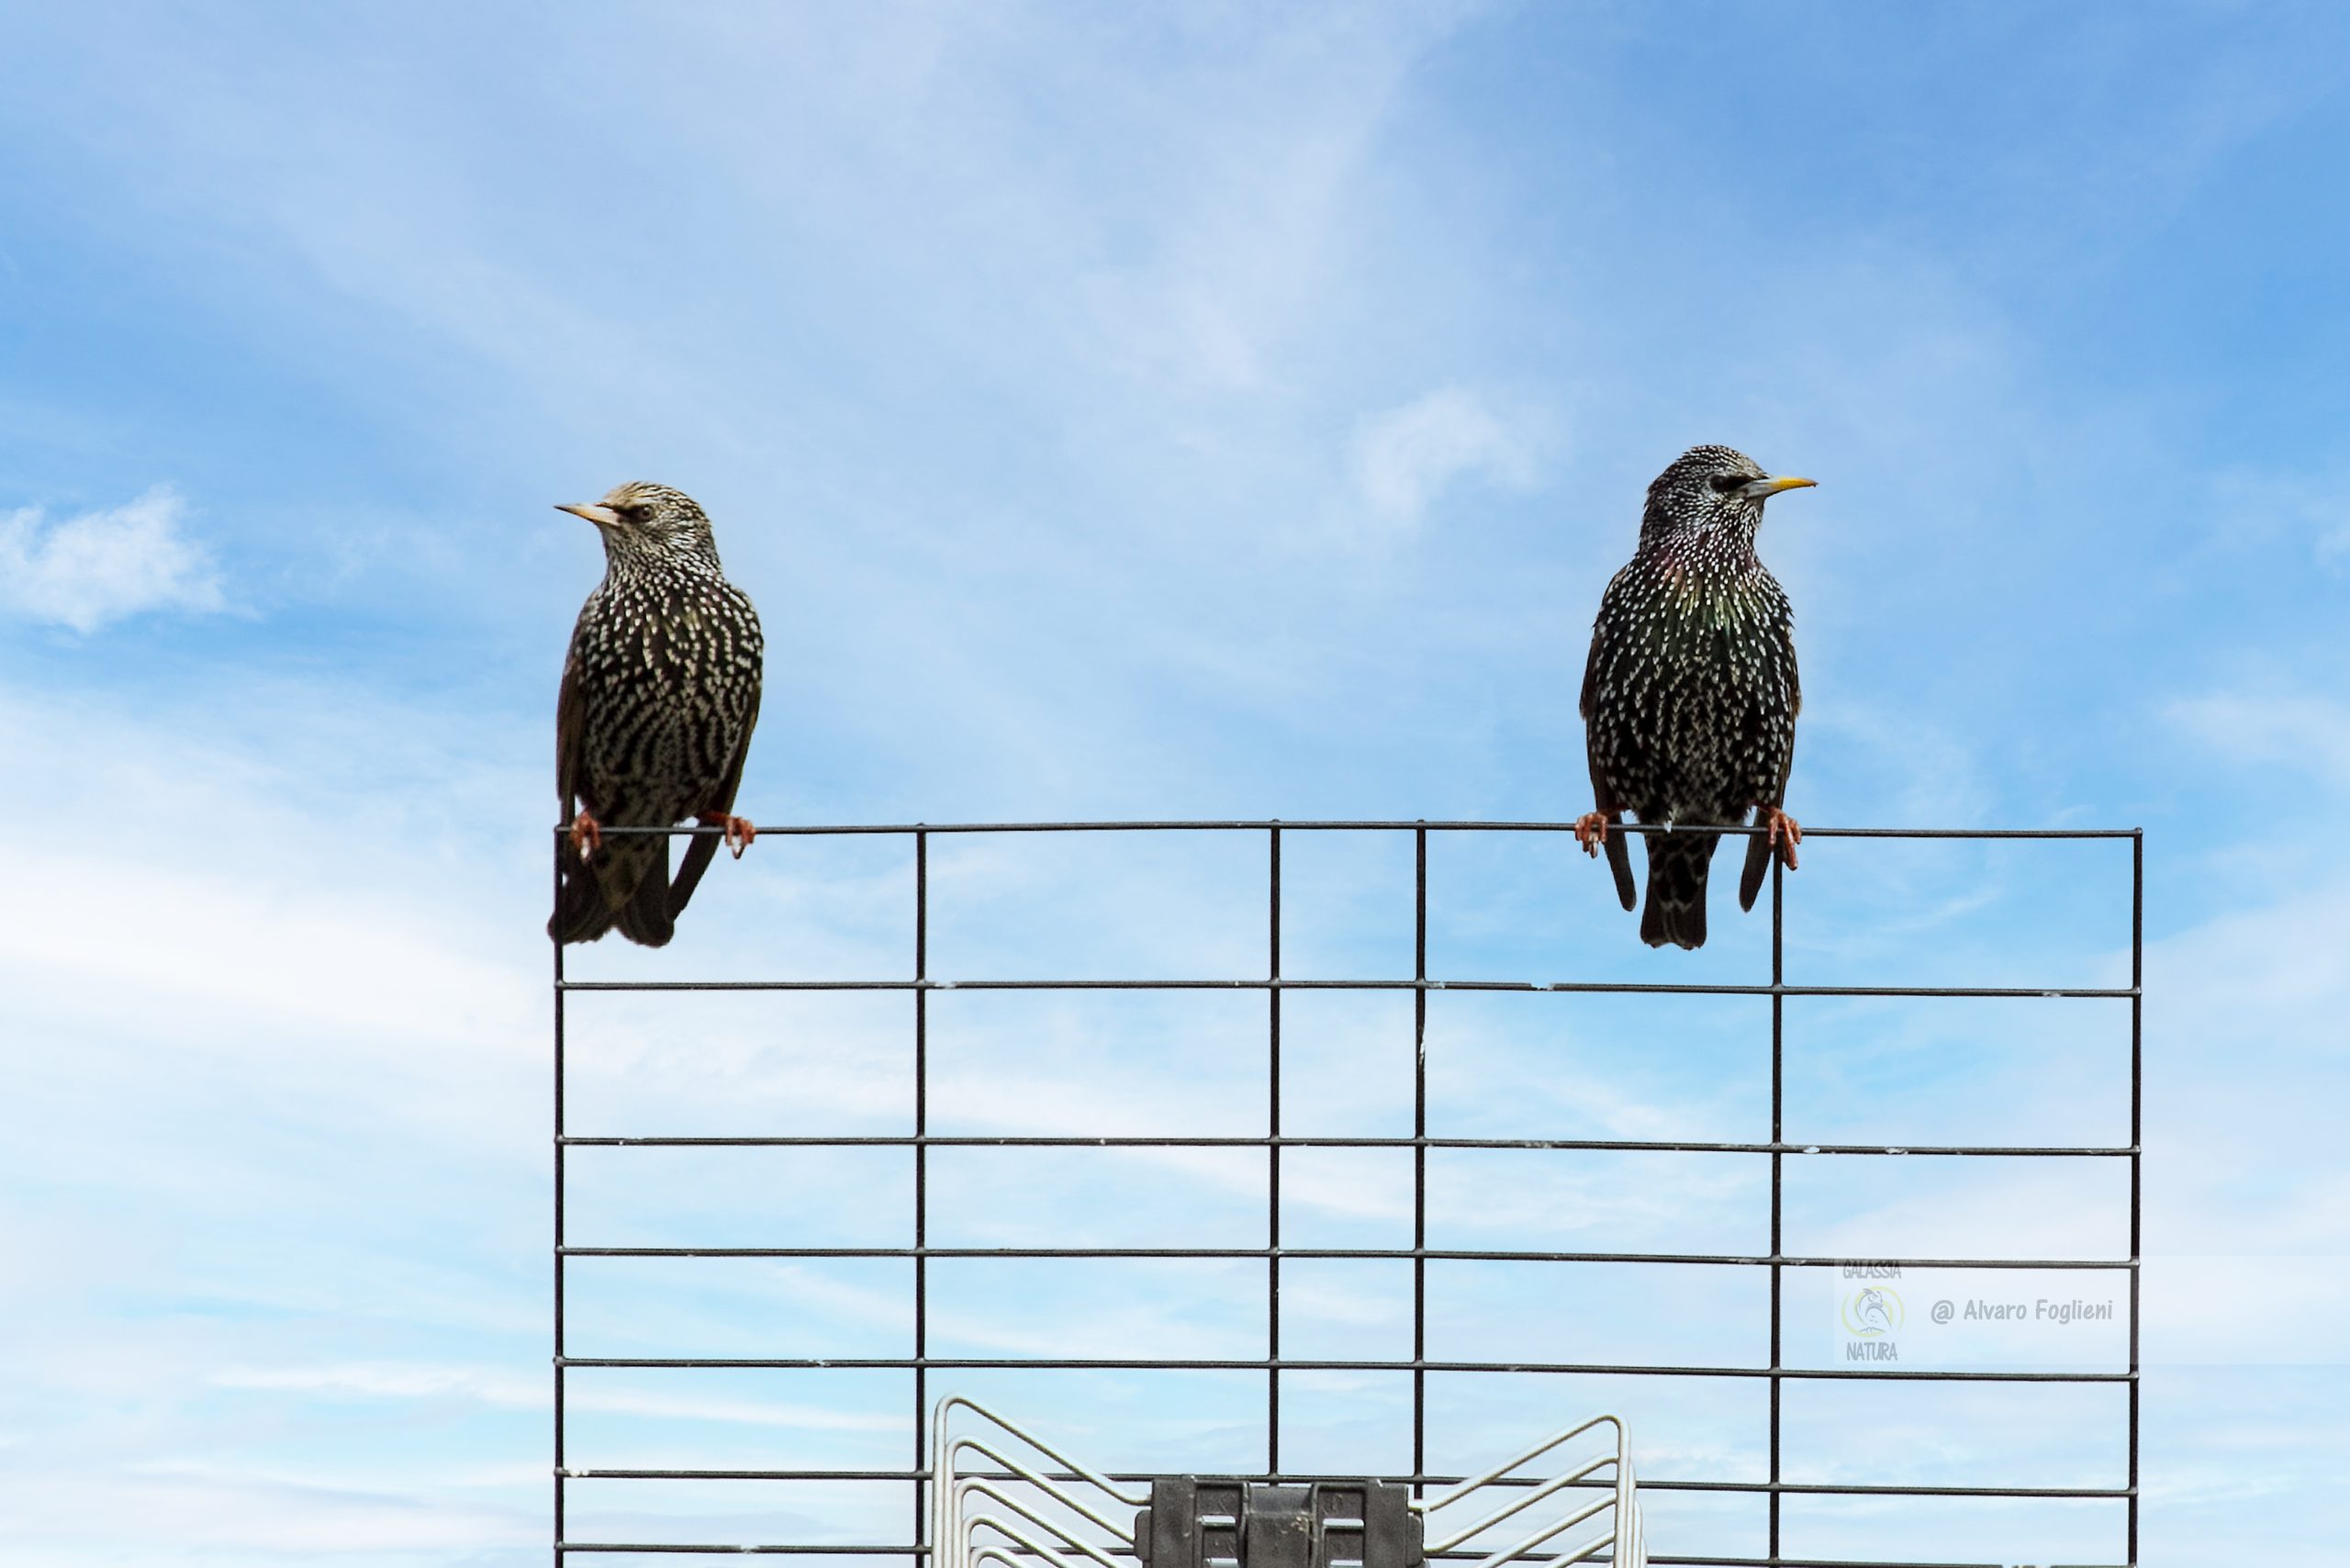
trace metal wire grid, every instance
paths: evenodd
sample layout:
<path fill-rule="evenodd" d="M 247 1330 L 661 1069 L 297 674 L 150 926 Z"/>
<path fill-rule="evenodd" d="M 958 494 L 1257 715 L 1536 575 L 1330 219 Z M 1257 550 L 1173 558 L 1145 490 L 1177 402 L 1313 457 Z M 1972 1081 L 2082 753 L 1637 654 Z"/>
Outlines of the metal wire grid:
<path fill-rule="evenodd" d="M 1572 833 L 1572 823 L 1542 822 L 1211 820 L 789 826 L 759 830 L 773 836 L 899 836 L 912 840 L 915 879 L 913 976 L 899 980 L 568 980 L 560 943 L 554 949 L 554 1556 L 558 1568 L 570 1552 L 927 1557 L 930 1370 L 1257 1371 L 1266 1373 L 1267 1471 L 1256 1479 L 1289 1483 L 1279 1451 L 1281 1372 L 1410 1372 L 1412 1380 L 1413 1473 L 1376 1478 L 1426 1488 L 1464 1479 L 1426 1473 L 1426 1388 L 1428 1372 L 1534 1372 L 1767 1379 L 1769 1397 L 1768 1479 L 1757 1483 L 1647 1478 L 1643 1490 L 1766 1495 L 1767 1557 L 1650 1555 L 1650 1562 L 1740 1568 L 1955 1568 L 1951 1564 L 1783 1557 L 1781 1503 L 1785 1496 L 2119 1500 L 2126 1506 L 2126 1568 L 2139 1562 L 2140 1322 L 2143 1159 L 2143 830 L 1807 828 L 1807 839 L 2127 841 L 2131 843 L 2131 984 L 2121 988 L 1789 985 L 1784 978 L 1784 868 L 1773 858 L 1769 984 L 1431 980 L 1427 973 L 1427 843 L 1430 833 Z M 1784 1161 L 1786 1155 L 2120 1158 L 2130 1167 L 2127 1259 L 1871 1259 L 1905 1269 L 2111 1270 L 2128 1273 L 2127 1369 L 2121 1372 L 1787 1367 L 1783 1363 L 1783 1271 L 1842 1264 L 1847 1260 L 1784 1253 Z M 2130 1138 L 2121 1146 L 1789 1144 L 1785 1139 L 1785 1002 L 1787 997 L 2126 999 L 2130 1008 Z M 573 1136 L 565 1122 L 565 1002 L 572 991 L 911 991 L 914 1002 L 913 1130 L 910 1135 L 686 1137 Z M 1427 1013 L 1430 991 L 1768 996 L 1772 1013 L 1771 1141 L 1429 1137 L 1427 1133 Z M 1077 833 L 1262 833 L 1268 844 L 1268 973 L 1262 980 L 937 980 L 929 975 L 928 848 L 933 835 Z M 948 991 L 1264 991 L 1268 998 L 1270 1125 L 1264 1137 L 938 1136 L 928 1133 L 928 997 Z M 1782 1479 L 1782 1388 L 1789 1379 L 2122 1384 L 2127 1388 L 2127 1480 L 2121 1487 L 2030 1487 L 1794 1483 Z M 565 1156 L 570 1147 L 906 1148 L 914 1160 L 912 1247 L 607 1247 L 569 1245 L 565 1229 Z M 565 1468 L 565 1376 L 571 1368 L 792 1370 L 822 1368 L 910 1372 L 913 1387 L 912 1463 L 904 1470 Z M 1427 1240 L 1427 1159 L 1430 1148 L 1768 1154 L 1771 1163 L 1771 1247 L 1767 1254 L 1430 1249 Z M 565 1263 L 571 1257 L 910 1260 L 913 1281 L 913 1353 L 907 1357 L 571 1357 L 565 1347 Z M 1426 1269 L 1430 1260 L 1748 1265 L 1770 1270 L 1770 1359 L 1767 1367 L 1427 1359 Z M 1259 1248 L 930 1247 L 927 1151 L 934 1148 L 1264 1148 L 1269 1160 L 1268 1242 Z M 932 1259 L 1262 1259 L 1266 1264 L 1267 1354 L 1261 1358 L 933 1357 L 927 1350 L 927 1263 Z M 567 1541 L 564 1531 L 566 1481 L 605 1479 L 905 1482 L 913 1488 L 912 1540 L 895 1543 L 793 1542 L 744 1545 Z M 1415 843 L 1415 971 L 1412 980 L 1300 980 L 1281 976 L 1281 844 L 1286 832 L 1409 832 Z M 1416 1050 L 1413 1137 L 1292 1136 L 1281 1130 L 1281 996 L 1285 991 L 1412 991 Z M 1282 1358 L 1281 1351 L 1281 1271 L 1283 1260 L 1409 1260 L 1413 1264 L 1413 1350 L 1410 1361 Z M 1414 1155 L 1414 1245 L 1409 1249 L 1281 1247 L 1281 1150 L 1288 1148 L 1410 1148 Z M 718 829 L 605 829 L 606 834 L 696 835 Z M 1723 828 L 1724 836 L 1753 836 L 1761 828 Z M 1117 1482 L 1147 1482 L 1147 1474 L 1112 1473 Z M 1617 830 L 1640 834 L 1668 831 L 1632 824 Z"/>

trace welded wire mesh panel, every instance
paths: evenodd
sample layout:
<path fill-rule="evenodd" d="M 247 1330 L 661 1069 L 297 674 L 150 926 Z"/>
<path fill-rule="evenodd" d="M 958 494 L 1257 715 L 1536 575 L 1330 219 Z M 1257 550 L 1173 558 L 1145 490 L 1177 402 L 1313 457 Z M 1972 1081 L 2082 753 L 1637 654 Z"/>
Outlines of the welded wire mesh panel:
<path fill-rule="evenodd" d="M 555 1557 L 744 1551 L 917 1562 L 935 1546 L 929 1410 L 960 1393 L 1060 1436 L 1129 1494 L 1157 1474 L 1384 1478 L 1438 1497 L 1513 1445 L 1607 1409 L 1636 1432 L 1651 1562 L 1707 1563 L 2136 1562 L 2143 842 L 2134 832 L 1807 831 L 1801 873 L 1775 874 L 1751 918 L 1718 885 L 1712 941 L 1697 954 L 1650 954 L 1561 823 L 1218 822 L 765 828 L 754 855 L 704 883 L 678 943 L 659 954 L 608 944 L 554 958 Z"/>

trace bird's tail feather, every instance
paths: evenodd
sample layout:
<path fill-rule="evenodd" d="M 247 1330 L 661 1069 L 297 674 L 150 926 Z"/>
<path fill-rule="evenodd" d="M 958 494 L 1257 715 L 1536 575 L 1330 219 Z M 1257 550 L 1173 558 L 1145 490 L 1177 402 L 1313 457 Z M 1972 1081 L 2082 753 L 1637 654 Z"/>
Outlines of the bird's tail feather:
<path fill-rule="evenodd" d="M 655 852 L 640 876 L 633 893 L 616 913 L 621 933 L 634 942 L 655 947 L 666 946 L 674 935 L 675 924 L 670 903 L 668 841 L 663 838 L 654 840 Z"/>
<path fill-rule="evenodd" d="M 548 926 L 549 935 L 565 944 L 598 941 L 616 926 L 631 940 L 654 947 L 666 945 L 674 934 L 674 921 L 668 906 L 668 859 L 666 840 L 654 839 L 649 845 L 641 841 L 609 844 L 591 865 L 565 842 L 560 852 L 560 879 L 555 909 Z M 629 887 L 628 896 L 614 902 L 617 889 Z"/>
<path fill-rule="evenodd" d="M 1749 838 L 1740 880 L 1739 896 L 1741 910 L 1751 911 L 1753 907 L 1772 857 L 1772 847 L 1767 834 L 1758 834 Z"/>
<path fill-rule="evenodd" d="M 1637 907 L 1638 896 L 1629 859 L 1628 835 L 1621 831 L 1612 831 L 1605 834 L 1605 852 L 1623 909 L 1629 911 Z M 1621 816 L 1618 812 L 1610 822 L 1621 822 Z"/>
<path fill-rule="evenodd" d="M 690 837 L 677 874 L 666 890 L 666 913 L 673 921 L 686 907 L 702 876 L 711 864 L 721 842 L 721 836 L 705 834 Z"/>
<path fill-rule="evenodd" d="M 599 940 L 614 924 L 614 914 L 606 902 L 600 878 L 566 840 L 558 850 L 558 884 L 554 911 L 548 924 L 549 936 L 564 944 Z"/>
<path fill-rule="evenodd" d="M 1707 832 L 1682 831 L 1646 836 L 1649 872 L 1646 902 L 1642 913 L 1641 936 L 1651 947 L 1671 944 L 1691 950 L 1703 946 L 1707 935 L 1706 913 L 1707 874 L 1719 834 Z"/>

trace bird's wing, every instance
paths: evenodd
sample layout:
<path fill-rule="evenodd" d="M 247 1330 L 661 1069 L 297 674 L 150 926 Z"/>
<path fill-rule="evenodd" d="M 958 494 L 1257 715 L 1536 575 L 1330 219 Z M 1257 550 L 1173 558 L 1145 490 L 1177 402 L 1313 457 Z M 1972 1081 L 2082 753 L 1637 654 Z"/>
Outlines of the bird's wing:
<path fill-rule="evenodd" d="M 557 787 L 564 823 L 569 823 L 575 815 L 580 786 L 583 781 L 586 720 L 586 701 L 579 677 L 579 663 L 576 632 L 573 645 L 566 655 L 559 690 L 556 730 Z"/>
<path fill-rule="evenodd" d="M 1593 715 L 1599 687 L 1599 673 L 1602 667 L 1608 620 L 1605 612 L 1606 599 L 1604 595 L 1602 614 L 1595 621 L 1594 632 L 1579 700 L 1579 712 L 1587 722 Z M 1612 596 L 1616 585 L 1611 581 L 1607 592 Z"/>
<path fill-rule="evenodd" d="M 1601 766 L 1597 749 L 1597 727 L 1592 722 L 1601 690 L 1602 673 L 1614 652 L 1606 629 L 1616 620 L 1606 613 L 1606 599 L 1613 597 L 1624 575 L 1620 572 L 1604 595 L 1602 614 L 1596 619 L 1578 708 L 1586 723 L 1587 765 L 1593 785 L 1596 809 L 1620 823 L 1623 803 L 1614 798 Z M 1620 902 L 1627 911 L 1635 907 L 1637 896 L 1629 861 L 1628 834 L 1608 832 L 1603 843 Z"/>
<path fill-rule="evenodd" d="M 1786 718 L 1774 787 L 1764 804 L 1783 807 L 1794 754 L 1796 727 L 1802 705 L 1800 680 L 1791 614 L 1782 597 L 1777 622 L 1774 652 L 1779 674 L 1783 672 L 1787 690 Z"/>
<path fill-rule="evenodd" d="M 669 890 L 668 910 L 672 920 L 683 911 L 713 857 L 722 840 L 720 835 L 702 834 L 692 836 Z M 724 777 L 701 811 L 730 814 L 739 788 L 751 738 L 758 717 L 761 693 L 758 682 L 754 682 L 741 735 Z"/>
<path fill-rule="evenodd" d="M 1741 910 L 1751 910 L 1759 892 L 1772 856 L 1770 839 L 1766 834 L 1757 833 L 1750 835 L 1739 889 Z M 1793 749 L 1791 735 L 1780 769 L 1772 804 L 1784 804 L 1786 782 L 1791 770 Z"/>
<path fill-rule="evenodd" d="M 550 935 L 559 942 L 593 941 L 610 927 L 611 914 L 603 902 L 599 876 L 565 834 L 559 831 L 556 845 L 556 908 L 548 926 Z M 566 656 L 558 696 L 556 724 L 557 790 L 560 805 L 560 828 L 569 828 L 580 806 L 579 793 L 586 780 L 585 754 L 586 704 L 578 666 L 576 632 Z"/>
<path fill-rule="evenodd" d="M 1620 803 L 1613 800 L 1604 779 L 1597 751 L 1597 726 L 1593 723 L 1600 697 L 1604 671 L 1616 651 L 1609 629 L 1619 622 L 1608 613 L 1608 601 L 1615 598 L 1624 576 L 1620 571 L 1606 589 L 1600 612 L 1595 621 L 1578 704 L 1579 711 L 1586 723 L 1587 757 L 1598 809 L 1606 812 L 1620 810 Z"/>
<path fill-rule="evenodd" d="M 1622 662 L 1627 642 L 1642 634 L 1628 607 L 1617 607 L 1618 597 L 1629 598 L 1633 590 L 1627 586 L 1632 570 L 1628 565 L 1608 585 L 1595 627 L 1578 707 L 1586 723 L 1586 752 L 1597 808 L 1605 813 L 1628 810 L 1628 803 L 1616 796 L 1608 784 L 1598 750 L 1601 727 L 1595 721 L 1604 694 L 1603 688 L 1607 670 Z M 1640 739 L 1636 726 L 1610 726 L 1610 740 L 1617 745 L 1637 747 Z M 1615 770 L 1619 778 L 1628 769 L 1636 773 L 1647 764 L 1638 755 L 1617 757 Z M 1623 689 L 1619 685 L 1615 700 L 1626 700 Z"/>
<path fill-rule="evenodd" d="M 1781 615 L 1778 655 L 1783 664 L 1789 693 L 1789 708 L 1784 746 L 1779 756 L 1776 778 L 1767 798 L 1757 804 L 1784 808 L 1787 783 L 1791 774 L 1796 721 L 1801 710 L 1800 684 L 1790 616 Z M 1772 854 L 1768 835 L 1759 834 L 1750 836 L 1740 884 L 1740 908 L 1751 911 L 1758 895 Z"/>

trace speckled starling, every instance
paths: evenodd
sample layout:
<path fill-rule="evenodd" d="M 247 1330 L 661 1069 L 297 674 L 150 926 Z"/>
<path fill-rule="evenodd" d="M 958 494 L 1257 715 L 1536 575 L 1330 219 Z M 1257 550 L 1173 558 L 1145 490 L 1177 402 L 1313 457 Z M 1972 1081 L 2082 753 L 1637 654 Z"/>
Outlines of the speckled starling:
<path fill-rule="evenodd" d="M 1701 444 L 1678 457 L 1650 487 L 1636 554 L 1609 582 L 1597 617 L 1580 700 L 1597 809 L 1576 823 L 1576 838 L 1592 856 L 1604 845 L 1624 909 L 1635 907 L 1635 894 L 1625 833 L 1607 831 L 1628 812 L 1641 823 L 1667 825 L 1677 831 L 1646 835 L 1649 877 L 1640 932 L 1648 945 L 1697 948 L 1706 941 L 1707 873 L 1719 835 L 1705 827 L 1745 824 L 1751 812 L 1768 833 L 1751 836 L 1740 891 L 1741 908 L 1751 909 L 1774 847 L 1793 869 L 1801 829 L 1783 811 L 1800 699 L 1789 601 L 1754 551 L 1767 498 L 1815 481 L 1766 476 L 1750 458 L 1727 447 Z"/>
<path fill-rule="evenodd" d="M 664 946 L 722 838 L 737 858 L 755 835 L 754 824 L 732 812 L 760 701 L 764 640 L 753 603 L 723 576 L 709 519 L 696 501 L 672 487 L 633 482 L 619 486 L 597 503 L 560 507 L 597 525 L 606 550 L 607 572 L 578 616 L 563 673 L 557 715 L 557 787 L 568 829 L 559 851 L 560 886 L 548 933 L 561 942 L 595 941 L 616 925 L 626 937 L 649 946 Z M 673 883 L 666 836 L 603 834 L 609 827 L 670 827 L 688 817 L 721 832 L 692 837 Z"/>

